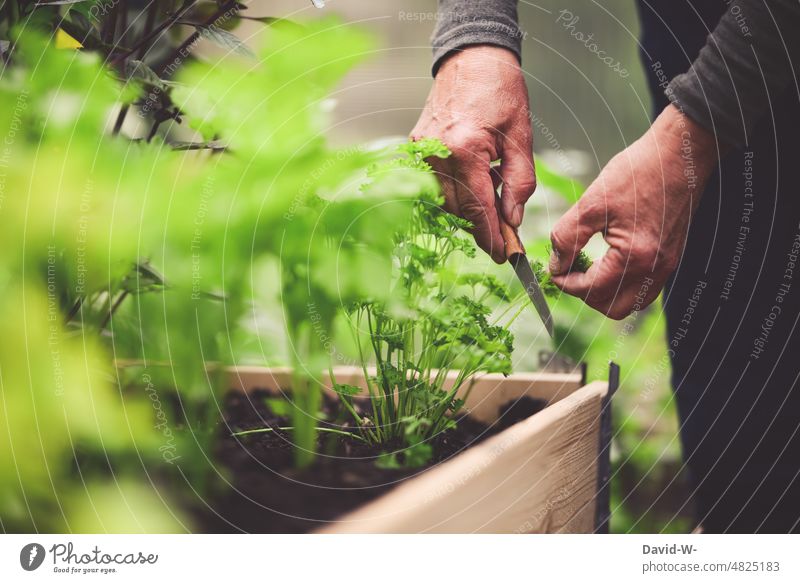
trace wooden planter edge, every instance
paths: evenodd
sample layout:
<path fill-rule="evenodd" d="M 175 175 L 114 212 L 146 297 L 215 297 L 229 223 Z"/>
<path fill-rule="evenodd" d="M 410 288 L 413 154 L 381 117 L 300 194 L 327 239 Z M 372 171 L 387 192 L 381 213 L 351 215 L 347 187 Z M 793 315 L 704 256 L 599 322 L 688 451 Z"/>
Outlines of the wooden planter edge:
<path fill-rule="evenodd" d="M 609 382 L 599 381 L 584 385 L 585 369 L 571 373 L 515 373 L 507 377 L 497 374 L 479 375 L 472 387 L 466 408 L 470 415 L 486 423 L 495 422 L 501 405 L 525 395 L 545 400 L 548 405 L 545 409 L 397 487 L 388 493 L 317 531 L 322 533 L 513 532 L 607 532 L 610 432 L 610 399 L 619 382 L 619 369 L 612 362 Z M 249 392 L 258 388 L 282 393 L 291 385 L 291 369 L 254 366 L 226 367 L 230 389 Z M 353 367 L 336 367 L 333 372 L 338 382 L 363 386 L 363 370 Z M 322 384 L 329 389 L 330 381 L 327 374 L 320 377 Z M 134 361 L 119 366 L 138 366 Z"/>
<path fill-rule="evenodd" d="M 599 441 L 602 402 L 608 392 L 608 382 L 597 381 L 585 386 L 540 412 L 479 444 L 473 446 L 444 463 L 399 486 L 387 494 L 320 530 L 325 533 L 469 533 L 593 532 L 596 526 Z"/>
<path fill-rule="evenodd" d="M 317 531 L 322 533 L 515 532 L 595 532 L 601 517 L 607 517 L 602 498 L 606 489 L 600 476 L 607 466 L 602 459 L 608 454 L 600 435 L 608 412 L 609 383 L 604 381 L 582 386 L 585 372 L 577 371 L 573 373 L 516 373 L 507 377 L 497 374 L 482 375 L 475 379 L 466 407 L 470 415 L 486 423 L 495 421 L 501 405 L 525 395 L 543 399 L 549 404 L 544 410 L 395 488 L 390 492 Z M 240 366 L 229 368 L 230 386 L 241 391 L 260 389 L 283 393 L 291 382 L 291 369 Z M 333 370 L 338 382 L 363 386 L 363 370 L 352 367 L 338 367 Z M 327 387 L 331 382 L 324 374 L 320 381 Z"/>

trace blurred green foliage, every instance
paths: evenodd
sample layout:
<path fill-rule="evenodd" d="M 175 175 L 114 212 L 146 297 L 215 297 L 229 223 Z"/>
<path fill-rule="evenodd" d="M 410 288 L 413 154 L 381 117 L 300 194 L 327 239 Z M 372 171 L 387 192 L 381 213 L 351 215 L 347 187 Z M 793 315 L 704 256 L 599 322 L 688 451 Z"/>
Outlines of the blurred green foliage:
<path fill-rule="evenodd" d="M 0 419 L 0 521 L 7 532 L 76 531 L 87 492 L 112 486 L 118 477 L 120 496 L 129 474 L 115 460 L 138 454 L 148 462 L 158 457 L 158 434 L 153 428 L 151 403 L 144 395 L 121 395 L 108 349 L 98 334 L 64 327 L 66 309 L 80 290 L 106 290 L 122 278 L 136 258 L 140 226 L 135 222 L 143 181 L 159 161 L 158 151 L 127 152 L 132 146 L 110 140 L 102 135 L 111 105 L 129 99 L 130 93 L 106 74 L 97 55 L 55 51 L 48 41 L 32 33 L 21 39 L 14 54 L 14 67 L 6 70 L 0 83 L 0 100 L 9 106 L 0 110 L 0 133 L 3 137 L 0 220 L 0 236 L 7 251 L 0 260 L 0 323 L 3 341 L 0 350 L 0 380 L 4 406 Z M 118 514 L 114 530 L 155 532 L 181 530 L 180 511 L 160 513 L 146 512 L 165 503 L 153 488 L 140 487 L 125 497 L 129 515 Z M 111 499 L 101 499 L 93 510 L 99 518 L 115 514 Z"/>
<path fill-rule="evenodd" d="M 342 303 L 387 293 L 393 236 L 411 210 L 408 202 L 434 180 L 408 169 L 396 169 L 362 189 L 367 165 L 384 155 L 361 147 L 336 151 L 325 143 L 325 95 L 369 46 L 369 38 L 328 19 L 304 26 L 274 23 L 256 59 L 229 55 L 223 67 L 192 61 L 179 77 L 180 85 L 163 85 L 175 114 L 169 125 L 185 118 L 207 139 L 225 137 L 224 154 L 200 141 L 188 149 L 152 131 L 145 141 L 114 136 L 115 122 L 126 108 L 145 113 L 152 77 L 126 79 L 100 58 L 117 56 L 119 49 L 100 45 L 98 51 L 57 49 L 43 26 L 12 30 L 13 48 L 2 47 L 8 65 L 0 81 L 0 99 L 11 106 L 0 110 L 0 133 L 4 138 L 0 237 L 9 251 L 0 260 L 0 309 L 4 338 L 0 359 L 4 409 L 0 421 L 0 520 L 6 531 L 177 531 L 194 528 L 190 515 L 225 483 L 213 453 L 226 381 L 221 366 L 237 359 L 236 341 L 258 303 L 282 306 L 297 377 L 292 396 L 300 466 L 313 460 L 320 386 L 315 374 L 328 359 L 321 343 Z M 259 288 L 264 264 L 275 266 L 267 274 L 281 281 L 276 295 L 264 295 Z M 80 41 L 104 33 L 93 26 Z M 168 119 L 156 116 L 154 128 Z"/>

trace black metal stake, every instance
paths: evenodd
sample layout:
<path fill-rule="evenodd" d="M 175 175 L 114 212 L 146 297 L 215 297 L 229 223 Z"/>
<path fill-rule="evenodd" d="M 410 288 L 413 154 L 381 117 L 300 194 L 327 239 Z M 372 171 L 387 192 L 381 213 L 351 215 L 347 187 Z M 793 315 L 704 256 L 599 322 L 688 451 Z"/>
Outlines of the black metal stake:
<path fill-rule="evenodd" d="M 595 533 L 602 534 L 609 534 L 610 512 L 610 486 L 611 464 L 610 454 L 612 437 L 612 421 L 611 400 L 619 386 L 620 376 L 620 368 L 615 362 L 609 362 L 609 370 L 608 391 L 601 403 L 599 446 L 598 455 L 598 470 L 595 527 Z"/>

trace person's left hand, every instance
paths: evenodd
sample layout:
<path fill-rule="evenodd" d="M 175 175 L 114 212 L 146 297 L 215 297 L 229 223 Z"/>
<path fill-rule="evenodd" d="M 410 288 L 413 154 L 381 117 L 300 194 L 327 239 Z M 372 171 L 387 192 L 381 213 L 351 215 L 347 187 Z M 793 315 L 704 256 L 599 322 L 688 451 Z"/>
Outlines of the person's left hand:
<path fill-rule="evenodd" d="M 649 130 L 638 140 L 611 160 L 577 203 L 558 221 L 551 233 L 553 251 L 549 264 L 554 283 L 565 292 L 581 298 L 590 306 L 614 319 L 621 319 L 651 303 L 659 294 L 670 274 L 677 268 L 686 240 L 690 221 L 708 179 L 718 160 L 716 143 L 712 134 L 670 105 L 660 115 Z M 586 273 L 568 272 L 577 254 L 596 232 L 601 232 L 610 247 L 605 255 L 593 264 Z"/>

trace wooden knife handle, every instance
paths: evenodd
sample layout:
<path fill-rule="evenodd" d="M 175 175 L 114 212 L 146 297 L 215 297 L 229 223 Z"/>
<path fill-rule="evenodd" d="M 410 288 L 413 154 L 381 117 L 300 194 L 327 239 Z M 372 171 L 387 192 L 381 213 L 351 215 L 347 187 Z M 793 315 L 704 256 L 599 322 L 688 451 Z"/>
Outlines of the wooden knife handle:
<path fill-rule="evenodd" d="M 505 243 L 505 250 L 506 258 L 510 259 L 514 254 L 525 254 L 525 249 L 523 245 L 516 229 L 510 225 L 504 220 L 498 208 L 498 215 L 501 235 Z"/>

